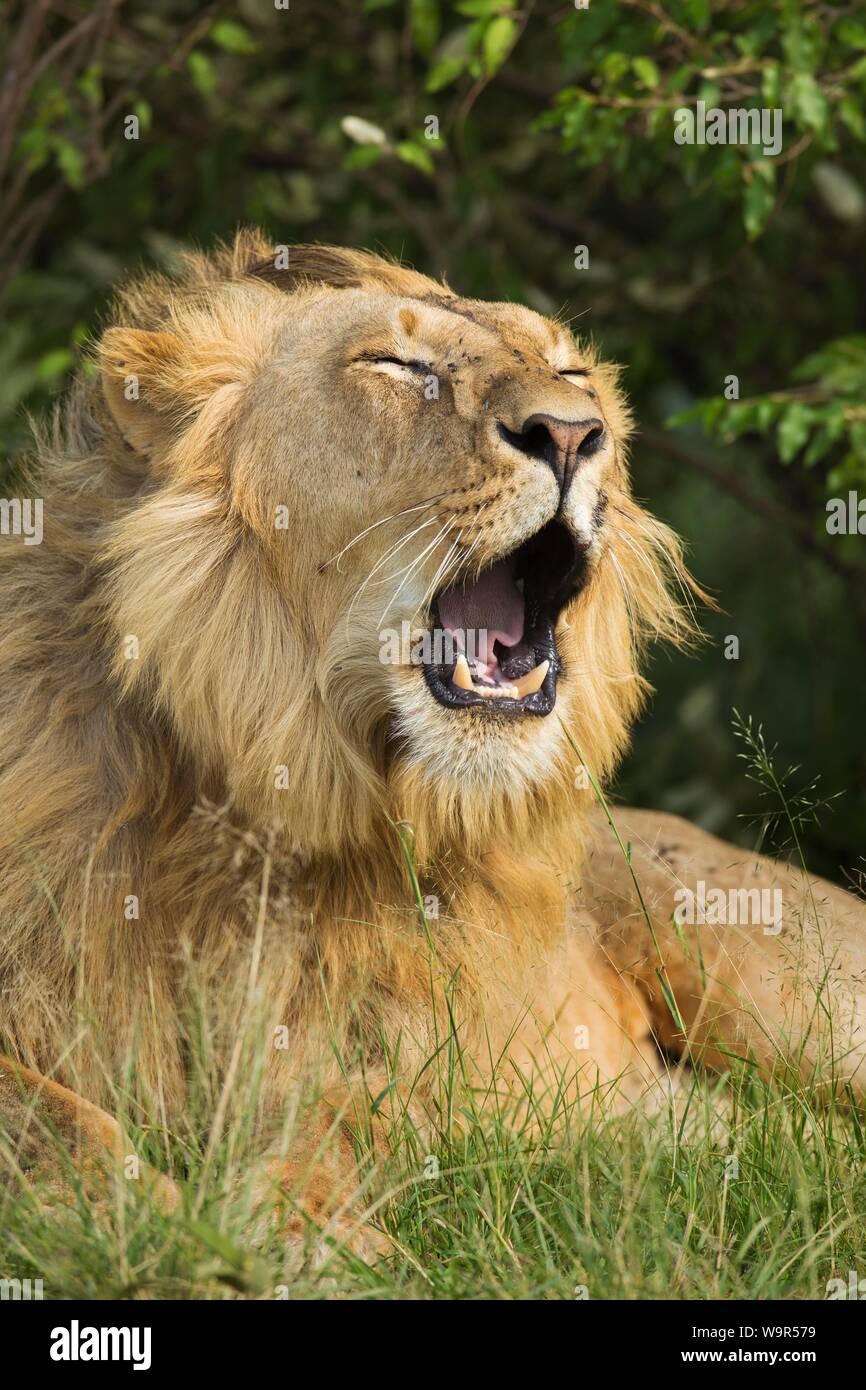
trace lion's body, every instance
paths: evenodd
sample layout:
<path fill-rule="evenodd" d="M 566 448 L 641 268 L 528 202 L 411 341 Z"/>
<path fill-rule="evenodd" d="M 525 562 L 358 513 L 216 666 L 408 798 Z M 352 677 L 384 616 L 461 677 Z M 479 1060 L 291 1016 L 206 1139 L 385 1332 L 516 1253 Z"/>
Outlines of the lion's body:
<path fill-rule="evenodd" d="M 401 1078 L 414 1078 L 449 1030 L 444 997 L 453 998 L 465 1055 L 538 1070 L 574 1068 L 610 1081 L 628 1072 L 640 1090 L 661 1070 L 653 1034 L 673 1045 L 627 863 L 591 819 L 592 792 L 577 784 L 575 746 L 600 780 L 620 758 L 644 691 L 637 663 L 645 637 L 689 628 L 664 586 L 666 567 L 683 576 L 675 539 L 630 500 L 623 456 L 629 422 L 611 371 L 593 362 L 594 394 L 616 446 L 599 481 L 587 468 L 570 493 L 571 524 L 587 533 L 588 579 L 561 628 L 563 679 L 554 714 L 509 725 L 464 718 L 460 747 L 417 672 L 378 664 L 376 633 L 390 594 L 397 622 L 410 619 L 435 581 L 441 551 L 417 566 L 399 600 L 392 592 L 408 525 L 444 481 L 453 487 L 437 518 L 480 563 L 550 515 L 551 471 L 504 463 L 480 425 L 490 400 L 503 419 L 520 393 L 546 392 L 540 408 L 552 410 L 566 389 L 538 355 L 568 351 L 562 330 L 515 306 L 469 305 L 416 274 L 355 253 L 304 252 L 292 277 L 274 272 L 263 241 L 242 236 L 231 253 L 192 260 L 180 285 L 150 279 L 128 291 L 100 348 L 103 378 L 79 383 L 52 440 L 41 442 L 31 478 L 46 507 L 43 545 L 4 540 L 0 581 L 0 806 L 0 1027 L 11 1056 L 104 1104 L 127 1071 L 139 1096 L 173 1114 L 184 1107 L 194 1007 L 205 1017 L 216 1072 L 238 1066 L 238 1036 L 254 1015 L 265 1069 L 265 1108 L 274 1114 L 312 1075 L 330 1093 L 349 1073 L 381 1082 L 398 1050 Z M 369 415 L 348 395 L 366 359 L 344 360 L 362 325 L 396 312 L 407 340 L 424 330 L 449 360 L 437 415 L 403 403 L 402 388 L 378 375 Z M 703 1022 L 704 967 L 671 930 L 668 904 L 656 915 L 674 984 Z M 745 989 L 781 967 L 780 943 L 756 930 L 736 969 Z M 823 884 L 849 918 L 845 971 L 853 979 L 864 958 L 862 908 Z M 709 879 L 715 844 L 686 826 L 688 874 Z M 404 824 L 411 823 L 423 920 L 406 869 Z M 579 873 L 586 853 L 606 885 L 600 896 Z M 770 991 L 773 1030 L 794 1021 Z M 123 391 L 139 381 L 144 410 Z"/>

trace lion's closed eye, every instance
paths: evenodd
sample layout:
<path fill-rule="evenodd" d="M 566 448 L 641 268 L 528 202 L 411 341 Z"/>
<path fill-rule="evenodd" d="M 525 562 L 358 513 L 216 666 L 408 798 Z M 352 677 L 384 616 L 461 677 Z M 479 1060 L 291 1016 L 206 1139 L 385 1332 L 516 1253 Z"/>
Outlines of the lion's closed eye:
<path fill-rule="evenodd" d="M 430 365 L 417 359 L 409 360 L 386 356 L 370 356 L 356 359 L 355 365 L 405 381 L 416 381 L 431 371 Z"/>
<path fill-rule="evenodd" d="M 585 370 L 576 369 L 561 371 L 558 374 L 561 379 L 580 388 L 589 396 L 594 399 L 597 399 L 597 393 L 594 388 L 589 385 L 588 378 L 588 372 Z"/>

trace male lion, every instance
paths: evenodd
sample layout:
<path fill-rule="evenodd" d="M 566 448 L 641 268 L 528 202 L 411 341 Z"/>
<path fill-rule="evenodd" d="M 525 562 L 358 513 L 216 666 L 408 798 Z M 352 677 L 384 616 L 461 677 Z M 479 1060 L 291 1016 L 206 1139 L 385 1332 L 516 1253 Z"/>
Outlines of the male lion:
<path fill-rule="evenodd" d="M 262 1067 L 262 1132 L 315 1083 L 318 1101 L 282 1158 L 278 1177 L 289 1190 L 331 1129 L 337 1147 L 307 1174 L 305 1209 L 325 1225 L 356 1170 L 350 1133 L 408 1104 L 420 1121 L 435 1110 L 430 1057 L 458 1045 L 464 1086 L 518 1099 L 529 1081 L 536 1106 L 565 1085 L 628 1102 L 657 1090 L 671 1053 L 726 1067 L 733 1052 L 863 1091 L 866 910 L 834 885 L 729 846 L 669 815 L 613 810 L 620 842 L 596 807 L 597 792 L 621 757 L 645 690 L 638 663 L 648 638 L 688 639 L 687 578 L 676 537 L 633 501 L 625 461 L 630 422 L 614 370 L 560 325 L 514 303 L 480 303 L 369 253 L 314 246 L 292 248 L 287 269 L 260 235 L 242 232 L 229 249 L 189 257 L 176 280 L 150 275 L 125 290 L 95 352 L 99 369 L 79 379 L 50 436 L 39 439 L 31 486 L 44 500 L 44 543 L 3 539 L 0 983 L 0 1104 L 28 1162 L 38 1163 L 37 1116 L 46 1116 L 79 1154 L 122 1145 L 120 1130 L 104 1111 L 117 1085 L 170 1122 L 183 1111 L 195 1034 L 190 997 L 207 1016 L 206 1047 L 227 1087 Z M 674 920 L 675 896 L 704 884 L 743 911 Z M 784 909 L 761 921 L 747 911 L 758 890 L 781 890 Z M 256 1018 L 252 1052 L 242 1037 Z"/>

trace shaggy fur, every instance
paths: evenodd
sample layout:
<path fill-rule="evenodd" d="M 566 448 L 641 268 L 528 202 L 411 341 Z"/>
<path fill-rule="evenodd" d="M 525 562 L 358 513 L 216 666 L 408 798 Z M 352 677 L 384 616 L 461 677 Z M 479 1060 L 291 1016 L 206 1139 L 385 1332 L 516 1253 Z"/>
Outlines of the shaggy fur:
<path fill-rule="evenodd" d="M 613 370 L 561 326 L 517 305 L 470 302 L 420 275 L 369 254 L 324 247 L 292 247 L 287 271 L 257 234 L 241 234 L 229 249 L 188 258 L 179 278 L 145 277 L 123 292 L 86 373 L 35 450 L 29 489 L 45 499 L 45 542 L 36 548 L 5 537 L 0 570 L 2 767 L 0 771 L 0 1024 L 11 1056 L 102 1104 L 133 1054 L 135 1093 L 173 1116 L 184 1108 L 193 995 L 209 1020 L 208 1048 L 228 1067 L 244 1018 L 261 1008 L 267 1108 L 274 1113 L 314 1070 L 329 1091 L 351 1074 L 382 1079 L 397 1048 L 401 1078 L 411 1079 L 447 1033 L 446 988 L 467 1057 L 502 1057 L 541 1069 L 576 1062 L 610 1080 L 635 1066 L 643 1084 L 658 1071 L 659 988 L 628 876 L 598 843 L 569 735 L 599 782 L 617 765 L 646 688 L 638 666 L 648 638 L 688 639 L 692 630 L 679 542 L 631 498 L 625 460 L 630 420 Z M 560 623 L 561 677 L 554 714 L 518 722 L 454 714 L 432 701 L 419 668 L 379 662 L 380 629 L 424 620 L 433 592 L 512 549 L 554 515 L 560 500 L 552 471 L 503 444 L 496 422 L 517 430 L 534 410 L 562 416 L 589 404 L 606 422 L 609 446 L 577 475 L 563 506 L 566 522 L 586 542 L 590 579 Z M 441 388 L 435 401 L 382 358 L 431 363 Z M 583 852 L 591 844 L 605 900 L 574 899 Z M 407 869 L 410 848 L 420 897 L 436 896 L 439 915 L 425 924 Z M 683 966 L 682 993 L 704 1019 L 703 988 Z M 591 1046 L 575 1058 L 572 1034 L 590 1022 Z M 630 925 L 619 954 L 609 944 L 618 922 Z"/>

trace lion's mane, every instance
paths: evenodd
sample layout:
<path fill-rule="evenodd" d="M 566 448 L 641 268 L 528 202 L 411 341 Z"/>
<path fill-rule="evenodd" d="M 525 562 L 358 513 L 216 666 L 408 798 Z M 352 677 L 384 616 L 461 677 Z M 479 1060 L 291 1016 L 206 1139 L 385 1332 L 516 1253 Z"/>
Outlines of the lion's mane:
<path fill-rule="evenodd" d="M 466 1016 L 495 1031 L 501 977 L 518 984 L 564 922 L 567 879 L 576 870 L 589 791 L 579 782 L 572 742 L 557 737 L 543 778 L 493 794 L 471 777 L 433 786 L 417 762 L 402 755 L 399 732 L 332 639 L 326 602 L 283 592 L 263 543 L 265 502 L 255 457 L 232 473 L 228 453 L 243 457 L 247 412 L 268 409 L 255 384 L 288 308 L 327 287 L 361 286 L 381 295 L 446 296 L 448 289 L 376 256 L 321 247 L 291 248 L 290 270 L 277 269 L 272 248 L 257 234 L 242 233 L 229 248 L 187 258 L 176 276 L 145 276 L 121 293 L 92 358 L 48 429 L 38 432 L 26 488 L 45 502 L 45 541 L 34 548 L 4 538 L 0 571 L 0 724 L 0 1023 L 9 1053 L 101 1101 L 111 1076 L 126 1068 L 139 1095 L 156 1095 L 169 1112 L 182 1105 L 190 1041 L 189 988 L 210 1010 L 212 1050 L 225 1057 L 254 999 L 290 1042 L 268 1058 L 270 1094 L 281 1097 L 314 1056 L 328 1055 L 335 1031 L 343 1065 L 380 1062 L 383 1036 L 399 1037 L 407 1067 L 437 1046 L 428 935 L 417 901 L 435 896 L 435 974 L 472 1004 Z M 607 778 L 622 753 L 646 688 L 638 667 L 648 638 L 686 636 L 689 618 L 669 590 L 686 579 L 676 538 L 635 504 L 623 485 L 609 554 L 570 619 L 580 656 L 580 691 L 569 712 L 571 738 L 596 778 Z M 183 350 L 168 350 L 159 381 L 177 436 L 170 469 L 155 467 L 125 439 L 105 401 L 129 371 L 124 336 L 131 328 L 164 335 Z M 279 793 L 261 771 L 276 763 L 287 769 Z M 331 536 L 292 538 L 327 554 Z"/>

